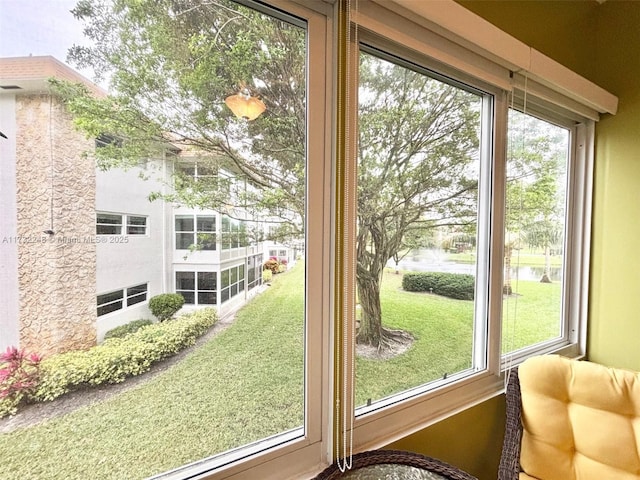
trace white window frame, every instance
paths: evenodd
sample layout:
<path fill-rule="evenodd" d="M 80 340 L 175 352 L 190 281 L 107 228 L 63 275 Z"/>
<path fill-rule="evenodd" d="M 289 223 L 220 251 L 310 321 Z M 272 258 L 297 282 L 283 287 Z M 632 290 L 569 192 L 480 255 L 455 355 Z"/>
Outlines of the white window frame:
<path fill-rule="evenodd" d="M 245 291 L 246 285 L 247 266 L 245 262 L 225 269 L 220 272 L 220 303 L 223 304 Z M 228 283 L 225 287 L 222 278 L 225 273 L 228 275 Z M 236 281 L 232 281 L 232 271 L 236 271 Z M 226 299 L 223 299 L 223 292 L 228 290 L 228 295 Z M 240 279 L 240 271 L 241 267 L 243 271 L 243 275 Z M 235 289 L 235 293 L 233 293 L 234 287 Z"/>
<path fill-rule="evenodd" d="M 125 216 L 126 218 L 126 235 L 141 236 L 147 236 L 149 227 L 148 222 L 148 217 L 144 215 L 129 215 L 129 214 Z M 132 223 L 132 219 L 142 219 L 144 223 Z M 143 230 L 141 231 L 134 231 L 136 230 Z"/>
<path fill-rule="evenodd" d="M 125 310 L 132 308 L 148 301 L 148 282 L 144 282 L 136 284 L 130 286 L 101 293 L 96 295 L 96 310 L 103 306 L 119 304 L 119 308 L 103 314 L 97 314 L 97 318 L 101 318 Z M 114 293 L 120 293 L 120 298 L 109 302 L 99 303 L 99 297 L 106 295 L 112 294 Z M 137 299 L 143 295 L 145 299 L 129 305 L 129 299 Z M 129 292 L 129 290 L 137 287 L 141 287 L 144 286 L 144 291 L 136 292 Z"/>
<path fill-rule="evenodd" d="M 310 478 L 333 459 L 334 432 L 333 427 L 332 377 L 335 345 L 341 338 L 333 336 L 334 288 L 335 244 L 341 241 L 330 235 L 336 213 L 332 208 L 332 162 L 329 155 L 333 141 L 330 134 L 334 108 L 330 86 L 336 59 L 332 56 L 335 26 L 332 19 L 340 2 L 315 2 L 311 11 L 307 1 L 268 0 L 271 5 L 309 20 L 308 56 L 325 60 L 309 63 L 308 128 L 308 178 L 314 179 L 308 186 L 306 278 L 305 395 L 305 433 L 294 431 L 205 460 L 161 476 L 165 478 L 258 479 Z M 486 356 L 486 368 L 452 382 L 442 383 L 387 407 L 359 416 L 355 421 L 353 449 L 357 451 L 381 447 L 478 403 L 500 394 L 503 390 L 501 355 L 502 266 L 505 188 L 504 184 L 506 152 L 508 93 L 512 85 L 504 62 L 497 64 L 476 53 L 483 48 L 472 45 L 467 48 L 442 36 L 442 28 L 416 17 L 404 18 L 375 4 L 387 4 L 382 0 L 361 3 L 357 17 L 359 28 L 374 31 L 383 39 L 384 50 L 449 75 L 463 83 L 495 85 L 480 90 L 493 92 L 495 120 L 490 151 L 494 161 L 487 179 L 493 186 L 491 193 L 491 223 L 483 227 L 489 230 L 489 254 L 483 266 L 488 272 L 486 314 L 486 332 L 477 332 L 486 337 L 486 350 L 477 354 Z M 566 261 L 573 279 L 568 289 L 570 326 L 570 344 L 565 349 L 578 356 L 584 352 L 588 282 L 589 227 L 594 120 L 588 117 L 576 127 L 576 155 L 574 173 L 577 177 L 569 194 L 574 196 L 569 236 L 576 239 L 574 253 Z M 390 1 L 417 8 L 430 2 Z M 424 64 L 431 57 L 440 68 Z"/>
<path fill-rule="evenodd" d="M 177 240 L 177 234 L 188 234 L 192 236 L 192 242 L 190 245 L 196 246 L 200 245 L 198 235 L 201 234 L 212 235 L 215 241 L 213 243 L 213 248 L 202 248 L 197 250 L 208 252 L 212 252 L 217 250 L 218 239 L 217 236 L 217 225 L 218 215 L 215 213 L 208 213 L 206 214 L 203 213 L 199 214 L 175 214 L 173 218 L 173 237 L 175 248 L 175 250 L 180 250 L 185 251 L 189 248 L 179 248 Z M 208 217 L 213 218 L 214 231 L 212 232 L 198 230 L 198 218 L 202 217 Z M 190 230 L 177 230 L 175 224 L 177 218 L 191 218 L 193 222 L 193 228 Z"/>
<path fill-rule="evenodd" d="M 194 296 L 194 303 L 187 303 L 185 298 L 185 305 L 193 305 L 198 306 L 202 305 L 209 306 L 214 306 L 219 304 L 218 297 L 219 299 L 218 291 L 219 293 L 220 288 L 218 272 L 214 270 L 176 270 L 173 275 L 174 287 L 174 292 L 180 294 L 180 292 L 193 292 Z M 198 273 L 210 273 L 215 276 L 216 288 L 215 290 L 210 290 L 200 289 L 198 285 Z M 180 273 L 188 273 L 193 274 L 194 288 L 193 290 L 185 289 L 178 289 L 178 284 L 177 275 Z M 215 302 L 211 303 L 200 303 L 198 295 L 201 292 L 213 292 L 215 295 Z"/>
<path fill-rule="evenodd" d="M 330 97 L 333 73 L 331 56 L 332 40 L 331 4 L 323 2 L 269 0 L 271 5 L 307 21 L 307 49 L 307 178 L 314 181 L 307 181 L 306 249 L 314 254 L 306 256 L 305 289 L 305 430 L 298 429 L 269 438 L 160 475 L 162 479 L 181 479 L 185 478 L 218 479 L 222 478 L 275 480 L 310 477 L 329 459 L 330 427 L 330 404 L 329 400 L 331 360 L 324 352 L 330 351 L 332 341 L 330 337 L 331 269 L 331 161 L 332 144 L 331 131 L 332 119 Z M 311 59 L 325 59 L 319 62 Z"/>
<path fill-rule="evenodd" d="M 101 236 L 133 236 L 137 237 L 142 236 L 148 236 L 149 232 L 148 215 L 116 213 L 112 212 L 98 211 L 100 212 L 96 212 L 96 235 Z M 120 221 L 116 224 L 110 223 L 105 223 L 100 221 L 101 216 L 119 217 Z M 98 233 L 97 231 L 100 226 L 107 227 L 116 227 L 116 231 L 113 233 Z M 132 219 L 144 219 L 144 224 L 133 224 L 129 221 Z M 130 228 L 137 229 L 145 228 L 143 232 L 134 232 L 130 231 Z"/>
<path fill-rule="evenodd" d="M 124 221 L 123 215 L 121 214 L 106 212 L 96 212 L 96 235 L 121 235 Z M 119 217 L 119 223 L 105 223 L 103 220 L 101 223 L 101 215 L 103 219 L 107 216 L 114 217 Z M 105 227 L 114 227 L 115 229 L 114 233 L 100 233 L 97 231 L 100 226 Z"/>
<path fill-rule="evenodd" d="M 97 318 L 103 317 L 124 309 L 124 302 L 125 298 L 123 289 L 117 289 L 102 293 L 101 293 L 96 296 L 97 310 L 108 305 L 112 305 L 119 304 L 119 308 L 112 311 L 101 314 L 97 313 Z M 120 297 L 115 300 L 110 301 L 106 302 L 100 303 L 100 296 L 115 294 L 120 293 Z"/>
<path fill-rule="evenodd" d="M 354 435 L 354 447 L 356 451 L 379 448 L 462 410 L 499 394 L 503 385 L 500 375 L 499 360 L 493 352 L 499 352 L 500 333 L 500 305 L 494 305 L 496 297 L 501 299 L 502 285 L 501 279 L 502 261 L 502 223 L 495 210 L 502 194 L 490 188 L 500 183 L 501 170 L 498 165 L 504 162 L 504 149 L 499 148 L 499 139 L 505 137 L 506 125 L 507 98 L 503 90 L 457 71 L 418 52 L 401 47 L 393 42 L 393 31 L 386 32 L 387 38 L 382 37 L 379 32 L 374 33 L 361 31 L 360 41 L 381 51 L 398 57 L 484 92 L 482 125 L 490 129 L 482 128 L 481 156 L 490 164 L 481 171 L 479 199 L 478 245 L 477 286 L 474 337 L 474 363 L 479 369 L 461 372 L 398 394 L 384 401 L 378 402 L 371 408 L 362 406 L 356 413 Z M 357 185 L 349 185 L 351 191 L 356 191 Z M 350 355 L 355 350 L 352 344 Z"/>
<path fill-rule="evenodd" d="M 125 289 L 126 297 L 126 307 L 131 307 L 138 304 L 146 302 L 148 299 L 148 281 L 140 284 L 134 285 Z M 132 290 L 139 287 L 144 287 L 144 290 L 138 291 Z M 135 299 L 135 303 L 130 303 L 131 299 Z M 141 300 L 139 299 L 145 297 Z"/>
<path fill-rule="evenodd" d="M 478 356 L 486 355 L 486 368 L 470 375 L 462 374 L 444 381 L 433 382 L 427 388 L 421 387 L 394 397 L 387 407 L 364 412 L 355 419 L 354 451 L 381 447 L 480 402 L 503 392 L 503 365 L 501 354 L 502 277 L 507 119 L 509 92 L 504 87 L 504 76 L 493 84 L 491 75 L 504 74 L 504 68 L 490 65 L 487 60 L 461 48 L 408 20 L 370 3 L 361 5 L 358 14 L 361 30 L 360 37 L 381 50 L 408 60 L 495 95 L 493 143 L 490 147 L 494 160 L 489 181 L 493 186 L 490 197 L 491 222 L 489 226 L 487 269 L 490 274 L 487 289 L 486 315 L 488 320 L 485 332 L 477 328 L 476 335 L 485 335 L 486 349 L 475 351 Z M 584 354 L 588 281 L 588 249 L 590 208 L 591 162 L 587 157 L 592 156 L 593 119 L 554 104 L 546 96 L 540 104 L 550 103 L 549 115 L 558 112 L 574 121 L 575 135 L 579 140 L 574 146 L 569 194 L 571 200 L 567 218 L 572 219 L 567 236 L 573 247 L 567 260 L 568 275 L 565 302 L 565 336 L 553 345 L 538 346 L 527 351 L 526 356 L 553 352 L 578 357 Z M 524 356 L 509 363 L 514 365 L 525 358 Z M 582 152 L 576 151 L 575 145 L 583 145 Z M 482 347 L 483 341 L 479 337 L 475 344 Z M 529 93 L 533 99 L 541 89 Z M 355 185 L 349 185 L 350 191 L 355 191 Z M 434 57 L 434 48 L 440 49 Z"/>

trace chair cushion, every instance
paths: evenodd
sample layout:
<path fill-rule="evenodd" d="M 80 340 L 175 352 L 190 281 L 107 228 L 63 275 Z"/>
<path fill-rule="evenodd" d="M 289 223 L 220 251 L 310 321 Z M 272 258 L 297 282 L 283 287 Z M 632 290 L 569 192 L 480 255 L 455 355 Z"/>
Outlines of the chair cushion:
<path fill-rule="evenodd" d="M 611 368 L 589 362 L 572 360 L 554 355 L 529 358 L 518 368 L 522 398 L 523 433 L 521 457 L 521 466 L 526 475 L 520 478 L 534 478 L 546 480 L 640 480 L 640 373 Z"/>

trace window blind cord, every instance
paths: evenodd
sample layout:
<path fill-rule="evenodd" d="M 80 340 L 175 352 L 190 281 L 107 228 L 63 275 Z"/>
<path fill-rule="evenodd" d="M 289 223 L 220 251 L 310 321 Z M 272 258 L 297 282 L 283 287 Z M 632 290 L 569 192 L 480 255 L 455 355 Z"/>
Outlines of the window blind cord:
<path fill-rule="evenodd" d="M 505 361 L 505 367 L 504 386 L 507 387 L 513 367 L 514 359 L 515 341 L 517 329 L 517 324 L 518 294 L 513 297 L 513 314 L 512 319 L 509 313 L 510 309 L 506 309 L 505 321 L 502 323 L 506 325 L 506 339 L 507 353 Z M 508 161 L 514 158 L 515 143 L 514 130 L 508 126 L 509 132 L 509 138 Z M 524 72 L 523 112 L 526 116 L 527 111 L 528 75 Z M 526 144 L 526 133 L 523 127 L 521 134 L 521 147 L 523 152 Z M 512 88 L 511 94 L 510 109 L 514 112 L 514 106 L 515 88 Z M 515 284 L 515 288 L 517 292 L 519 285 L 519 269 L 516 267 Z M 517 248 L 516 259 L 516 266 L 520 266 L 520 254 L 521 248 Z M 518 209 L 521 213 L 523 210 L 523 199 L 520 193 Z M 520 233 L 518 231 L 514 241 L 520 242 Z M 512 212 L 507 211 L 507 217 L 510 218 Z M 507 208 L 511 208 L 511 202 L 507 202 Z M 508 304 L 510 296 L 506 291 Z M 521 187 L 518 192 L 523 192 Z M 522 183 L 522 177 L 518 181 Z M 510 263 L 509 268 L 512 268 Z"/>
<path fill-rule="evenodd" d="M 350 289 L 346 292 L 346 297 L 343 306 L 342 340 L 343 344 L 342 369 L 343 373 L 342 384 L 342 399 L 344 403 L 342 409 L 342 455 L 338 455 L 337 462 L 340 471 L 344 472 L 351 469 L 353 465 L 353 432 L 355 412 L 353 406 L 353 396 L 352 391 L 354 383 L 355 361 L 355 352 L 350 352 L 349 348 L 354 348 L 355 342 L 354 292 Z M 353 206 L 352 203 L 356 197 L 351 195 L 351 185 L 356 173 L 357 152 L 354 147 L 358 144 L 352 138 L 351 126 L 357 106 L 353 104 L 351 89 L 353 83 L 352 46 L 358 49 L 357 38 L 357 24 L 352 22 L 352 7 L 355 3 L 355 11 L 359 10 L 357 0 L 346 0 L 345 65 L 345 117 L 344 132 L 345 140 L 344 144 L 345 154 L 345 172 L 344 211 L 348 220 Z M 356 259 L 352 258 L 352 231 L 353 227 L 352 222 L 347 221 L 343 232 L 344 238 L 343 244 L 347 246 L 344 250 L 344 262 L 347 285 L 354 285 L 353 279 L 354 263 Z M 355 158 L 350 157 L 356 151 Z M 354 26 L 352 34 L 352 23 Z"/>

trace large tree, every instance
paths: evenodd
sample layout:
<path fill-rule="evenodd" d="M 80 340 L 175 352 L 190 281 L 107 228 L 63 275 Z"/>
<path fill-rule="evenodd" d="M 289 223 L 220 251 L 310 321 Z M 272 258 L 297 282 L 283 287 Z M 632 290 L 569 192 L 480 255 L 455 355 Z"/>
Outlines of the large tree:
<path fill-rule="evenodd" d="M 234 172 L 236 191 L 230 191 L 230 180 L 218 174 L 196 184 L 186 184 L 183 177 L 176 194 L 182 203 L 229 211 L 238 205 L 283 226 L 290 235 L 303 234 L 306 136 L 306 37 L 304 29 L 226 0 L 80 0 L 72 13 L 85 24 L 84 34 L 91 40 L 91 47 L 75 46 L 69 50 L 69 59 L 80 67 L 90 67 L 110 84 L 108 98 L 95 98 L 78 87 L 60 84 L 59 89 L 66 98 L 79 126 L 95 137 L 107 134 L 119 140 L 95 151 L 99 165 L 104 168 L 134 166 L 140 158 L 157 156 L 159 149 L 173 147 L 195 154 L 213 173 L 222 168 Z M 243 88 L 263 100 L 268 110 L 252 123 L 236 118 L 223 103 L 224 99 Z"/>
<path fill-rule="evenodd" d="M 380 298 L 380 285 L 385 264 L 404 247 L 415 231 L 456 225 L 462 228 L 475 221 L 477 214 L 478 156 L 480 105 L 480 97 L 459 87 L 442 82 L 416 70 L 387 61 L 367 53 L 362 53 L 360 62 L 359 155 L 358 171 L 357 290 L 362 311 L 362 318 L 358 334 L 359 342 L 381 347 L 397 333 L 383 328 Z"/>
<path fill-rule="evenodd" d="M 106 134 L 116 140 L 95 151 L 100 166 L 107 168 L 136 164 L 141 157 L 154 156 L 167 147 L 196 153 L 212 172 L 225 167 L 250 188 L 230 192 L 229 181 L 218 174 L 194 184 L 175 182 L 175 200 L 194 206 L 232 212 L 236 206 L 277 223 L 281 236 L 296 239 L 304 234 L 306 123 L 305 30 L 226 0 L 81 0 L 73 12 L 85 25 L 85 35 L 93 42 L 91 47 L 73 47 L 68 57 L 80 67 L 91 67 L 110 81 L 110 96 L 98 99 L 77 86 L 57 84 L 81 128 L 94 137 Z M 478 95 L 364 53 L 361 66 L 357 265 L 357 286 L 363 313 L 358 341 L 383 347 L 388 333 L 382 326 L 379 285 L 386 262 L 428 230 L 444 225 L 452 227 L 472 223 L 476 218 L 477 173 L 480 102 Z M 244 86 L 266 103 L 267 111 L 252 123 L 237 119 L 224 107 L 223 99 Z"/>
<path fill-rule="evenodd" d="M 512 293 L 510 266 L 514 250 L 526 245 L 543 248 L 545 256 L 544 272 L 541 278 L 542 282 L 550 282 L 550 255 L 553 248 L 561 249 L 564 228 L 566 163 L 568 147 L 568 135 L 566 130 L 527 114 L 512 110 L 509 116 L 509 138 L 507 172 L 507 183 L 505 259 L 505 293 Z"/>

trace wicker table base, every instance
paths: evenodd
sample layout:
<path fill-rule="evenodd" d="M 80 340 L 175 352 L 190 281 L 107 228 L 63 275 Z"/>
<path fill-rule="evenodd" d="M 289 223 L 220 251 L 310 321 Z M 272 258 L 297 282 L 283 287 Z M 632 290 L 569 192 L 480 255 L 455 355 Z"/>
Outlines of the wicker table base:
<path fill-rule="evenodd" d="M 360 480 L 477 480 L 476 478 L 459 469 L 439 460 L 411 452 L 392 450 L 376 450 L 357 454 L 353 456 L 352 469 L 342 472 L 335 463 L 316 476 L 314 480 L 330 480 L 337 479 Z"/>

